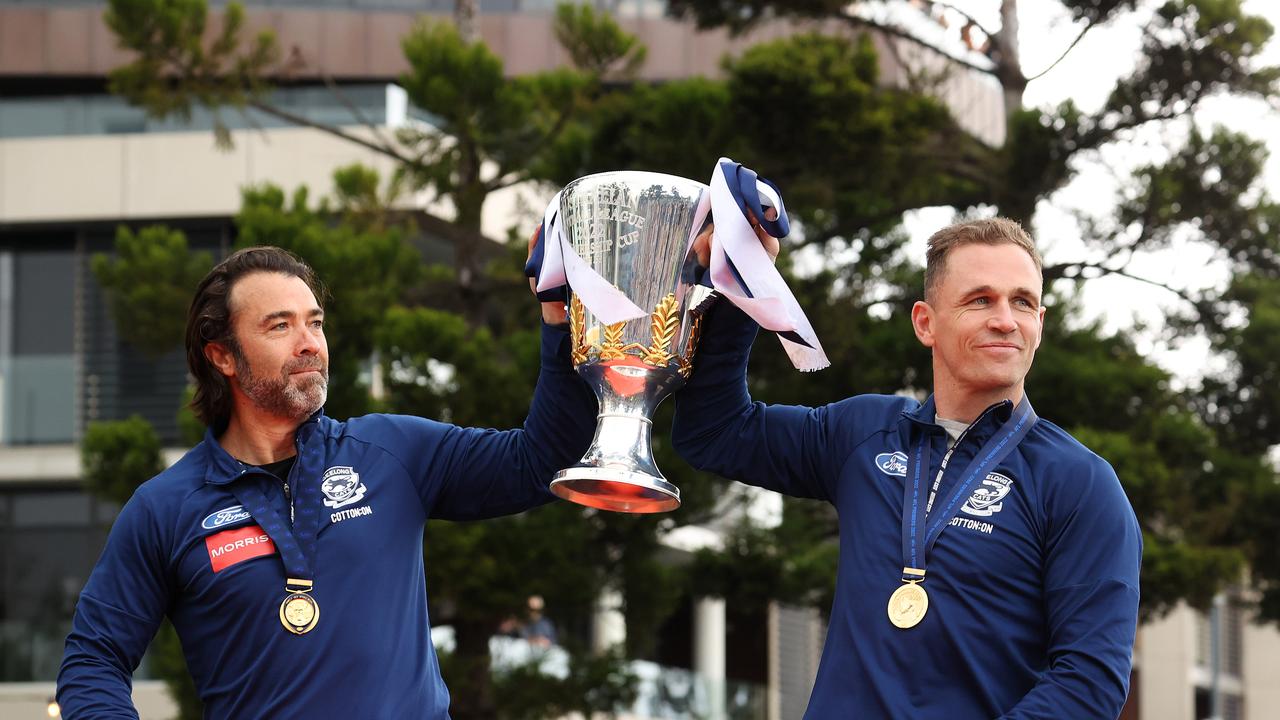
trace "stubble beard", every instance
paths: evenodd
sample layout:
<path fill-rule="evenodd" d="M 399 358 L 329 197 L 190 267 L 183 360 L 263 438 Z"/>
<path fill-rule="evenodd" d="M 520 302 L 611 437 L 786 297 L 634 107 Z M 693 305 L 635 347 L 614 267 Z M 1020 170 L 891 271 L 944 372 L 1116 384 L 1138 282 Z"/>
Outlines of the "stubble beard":
<path fill-rule="evenodd" d="M 241 390 L 259 409 L 271 414 L 296 420 L 303 420 L 321 408 L 327 399 L 328 369 L 323 360 L 316 356 L 291 361 L 282 368 L 279 377 L 256 376 L 246 358 L 241 353 L 235 353 L 236 370 Z M 306 369 L 317 369 L 320 373 L 295 376 L 291 374 Z"/>

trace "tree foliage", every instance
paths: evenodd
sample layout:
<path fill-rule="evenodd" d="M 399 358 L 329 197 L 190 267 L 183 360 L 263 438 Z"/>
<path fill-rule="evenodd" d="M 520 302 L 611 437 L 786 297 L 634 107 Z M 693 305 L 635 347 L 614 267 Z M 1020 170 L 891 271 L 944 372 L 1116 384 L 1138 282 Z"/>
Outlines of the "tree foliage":
<path fill-rule="evenodd" d="M 244 8 L 238 3 L 229 3 L 222 16 L 221 28 L 210 33 L 206 0 L 112 0 L 103 19 L 122 46 L 137 53 L 135 60 L 111 72 L 109 79 L 111 90 L 146 110 L 157 119 L 172 117 L 188 121 L 195 106 L 215 110 L 225 107 L 240 109 L 256 104 L 268 87 L 262 75 L 278 61 L 279 51 L 273 32 L 264 29 L 251 38 L 244 38 Z M 224 124 L 215 124 L 219 144 L 229 146 L 231 138 Z"/>
<path fill-rule="evenodd" d="M 647 57 L 647 48 L 639 43 L 638 38 L 625 31 L 609 16 L 594 9 L 589 5 L 562 3 L 557 6 L 554 33 L 558 41 L 568 54 L 574 66 L 601 80 L 619 81 L 632 79 Z"/>
<path fill-rule="evenodd" d="M 497 715 L 505 720 L 539 720 L 577 715 L 590 718 L 601 710 L 628 706 L 636 698 L 635 679 L 626 668 L 623 653 L 616 649 L 598 656 L 576 655 L 570 665 L 568 676 L 562 679 L 552 679 L 532 662 L 496 673 L 495 688 Z"/>
<path fill-rule="evenodd" d="M 137 487 L 163 469 L 160 440 L 153 427 L 142 417 L 135 415 L 124 421 L 90 423 L 81 442 L 82 476 L 88 488 L 95 494 L 119 504 L 127 502 Z"/>
<path fill-rule="evenodd" d="M 403 39 L 403 48 L 412 69 L 400 79 L 412 102 L 438 119 L 434 127 L 401 130 L 398 137 L 410 148 L 411 160 L 404 168 L 414 184 L 450 201 L 455 211 L 454 225 L 472 235 L 455 242 L 455 261 L 460 288 L 470 298 L 481 280 L 476 252 L 483 204 L 491 192 L 531 178 L 528 169 L 542 161 L 578 103 L 586 76 L 567 69 L 514 78 L 505 77 L 502 60 L 480 42 L 465 43 L 451 24 L 423 20 Z"/>
<path fill-rule="evenodd" d="M 161 226 L 147 226 L 135 233 L 122 225 L 117 231 L 114 257 L 100 253 L 92 258 L 92 270 L 106 293 L 116 327 L 131 345 L 146 355 L 156 358 L 182 345 L 186 319 L 185 314 L 173 310 L 189 303 L 192 291 L 213 263 L 208 252 L 190 253 L 184 233 Z"/>

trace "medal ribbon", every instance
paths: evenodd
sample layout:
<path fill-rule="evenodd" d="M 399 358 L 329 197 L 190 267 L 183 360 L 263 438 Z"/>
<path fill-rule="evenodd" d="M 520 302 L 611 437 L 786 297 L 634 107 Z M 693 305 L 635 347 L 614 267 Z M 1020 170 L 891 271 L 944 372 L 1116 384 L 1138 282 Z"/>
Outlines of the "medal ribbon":
<path fill-rule="evenodd" d="M 285 568 L 287 581 L 303 581 L 302 587 L 294 588 L 287 582 L 286 589 L 309 590 L 314 579 L 313 569 L 321 516 L 321 498 L 319 485 L 313 479 L 319 476 L 316 460 L 322 460 L 322 443 L 318 438 L 310 450 L 305 450 L 301 437 L 306 430 L 314 431 L 314 423 L 308 423 L 299 428 L 298 456 L 293 469 L 294 477 L 311 479 L 305 482 L 300 480 L 292 490 L 294 519 L 291 525 L 270 502 L 261 483 L 242 478 L 230 484 L 229 489 L 275 543 Z"/>
<path fill-rule="evenodd" d="M 904 566 L 903 581 L 914 582 L 923 579 L 928 553 L 943 531 L 958 512 L 974 483 L 984 477 L 1016 448 L 1038 419 L 1026 395 L 1014 409 L 1010 417 L 982 447 L 962 473 L 962 478 L 946 494 L 936 512 L 930 512 L 924 505 L 925 490 L 922 476 L 930 467 L 930 440 L 926 432 L 915 452 L 908 458 L 907 475 L 904 484 L 904 510 L 902 537 Z"/>

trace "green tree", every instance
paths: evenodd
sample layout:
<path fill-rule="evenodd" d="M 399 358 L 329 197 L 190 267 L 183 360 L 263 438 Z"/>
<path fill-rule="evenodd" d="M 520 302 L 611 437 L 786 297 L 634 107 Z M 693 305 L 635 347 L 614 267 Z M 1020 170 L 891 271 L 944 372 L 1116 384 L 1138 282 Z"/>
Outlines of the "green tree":
<path fill-rule="evenodd" d="M 87 488 L 96 495 L 120 504 L 128 500 L 140 484 L 162 471 L 161 443 L 152 426 L 140 416 L 135 415 L 125 420 L 90 424 L 81 443 L 81 457 L 83 477 Z"/>
<path fill-rule="evenodd" d="M 226 7 L 219 31 L 207 33 L 208 15 L 205 0 L 117 0 L 109 4 L 103 20 L 124 47 L 137 52 L 136 60 L 111 72 L 110 89 L 147 110 L 151 117 L 189 119 L 195 105 L 212 109 L 252 107 L 288 120 L 299 120 L 263 102 L 268 89 L 261 76 L 278 62 L 279 52 L 273 32 L 263 30 L 251 39 L 244 39 L 244 6 L 233 2 Z M 215 114 L 218 143 L 228 147 L 231 135 Z"/>
<path fill-rule="evenodd" d="M 92 258 L 92 270 L 106 293 L 116 326 L 132 345 L 149 357 L 158 357 L 182 345 L 186 314 L 172 312 L 188 303 L 193 289 L 212 266 L 212 257 L 208 252 L 190 253 L 184 233 L 161 226 L 149 226 L 135 232 L 122 225 L 117 231 L 114 256 L 99 254 Z M 141 278 L 147 278 L 148 282 L 137 282 Z"/>

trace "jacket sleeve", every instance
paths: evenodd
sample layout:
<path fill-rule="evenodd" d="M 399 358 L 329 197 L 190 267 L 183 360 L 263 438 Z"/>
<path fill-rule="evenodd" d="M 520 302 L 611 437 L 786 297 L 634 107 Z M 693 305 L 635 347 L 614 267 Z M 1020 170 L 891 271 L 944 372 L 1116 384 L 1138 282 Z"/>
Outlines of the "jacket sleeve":
<path fill-rule="evenodd" d="M 725 299 L 720 299 L 706 319 L 706 329 L 695 359 L 693 375 L 686 387 L 677 393 L 671 442 L 679 454 L 694 467 L 735 480 L 794 496 L 834 500 L 836 473 L 832 439 L 838 431 L 836 418 L 843 416 L 836 405 L 814 408 L 752 402 L 748 391 L 746 373 L 750 350 L 759 326 Z"/>
<path fill-rule="evenodd" d="M 1049 635 L 1047 668 L 1031 691 L 1003 718 L 1010 720 L 1065 718 L 1095 718 L 1111 720 L 1119 716 L 1127 699 L 1138 612 L 1142 539 L 1137 520 L 1112 468 L 1094 455 L 1092 468 L 1071 477 L 1061 476 L 1047 505 L 1049 509 L 1044 575 L 1046 624 Z"/>
<path fill-rule="evenodd" d="M 517 513 L 555 499 L 547 488 L 555 473 L 579 460 L 593 437 L 597 411 L 594 394 L 573 369 L 569 354 L 570 344 L 567 327 L 542 325 L 541 368 L 528 415 L 522 428 L 505 431 L 460 427 L 418 418 L 403 418 L 398 452 L 414 480 L 428 517 L 453 520 L 473 520 Z"/>
<path fill-rule="evenodd" d="M 170 594 L 166 564 L 166 545 L 159 528 L 158 519 L 144 493 L 138 492 L 126 504 L 113 525 L 103 552 L 78 599 L 57 682 L 57 699 L 65 720 L 84 718 L 138 718 L 131 696 L 132 676 L 164 616 Z"/>

